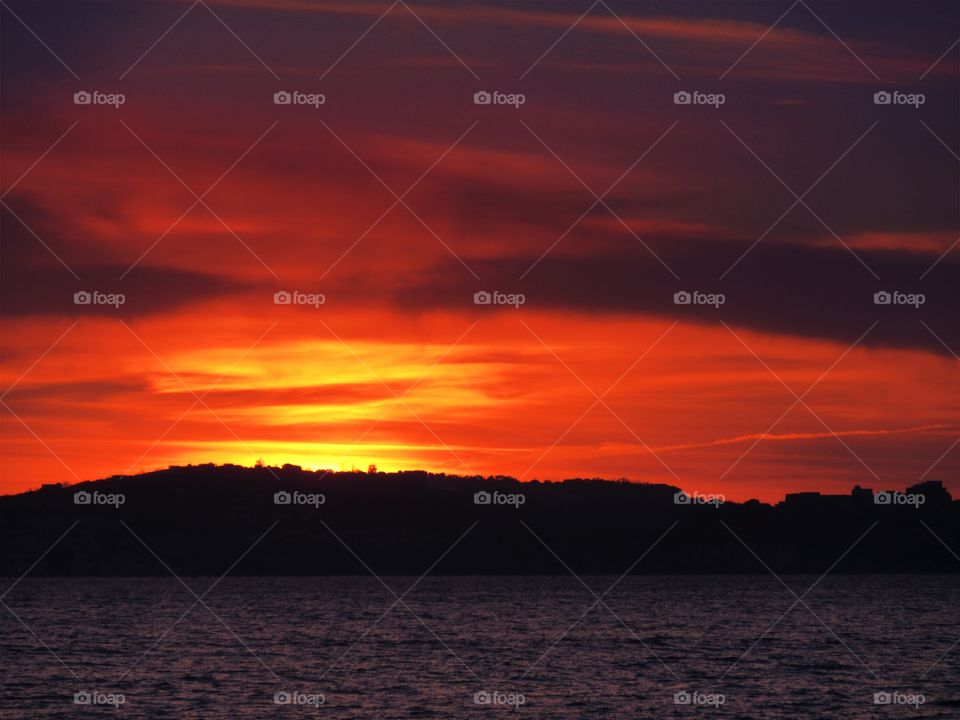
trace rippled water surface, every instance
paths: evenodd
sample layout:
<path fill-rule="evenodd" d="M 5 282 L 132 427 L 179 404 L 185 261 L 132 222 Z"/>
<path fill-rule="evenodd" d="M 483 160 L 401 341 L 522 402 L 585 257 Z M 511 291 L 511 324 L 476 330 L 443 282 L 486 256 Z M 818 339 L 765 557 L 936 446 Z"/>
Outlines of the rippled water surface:
<path fill-rule="evenodd" d="M 225 578 L 217 584 L 210 578 L 166 579 L 25 579 L 13 588 L 0 604 L 0 718 L 90 717 L 209 718 L 316 717 L 339 718 L 479 718 L 513 712 L 535 718 L 676 718 L 714 716 L 753 718 L 960 718 L 960 646 L 950 649 L 960 636 L 960 577 L 827 577 L 804 596 L 816 577 L 784 577 L 801 601 L 773 577 L 698 577 L 630 577 L 618 582 L 612 577 L 570 577 L 427 577 L 405 594 L 416 578 L 367 578 Z M 895 706 L 875 705 L 876 692 L 891 693 Z"/>

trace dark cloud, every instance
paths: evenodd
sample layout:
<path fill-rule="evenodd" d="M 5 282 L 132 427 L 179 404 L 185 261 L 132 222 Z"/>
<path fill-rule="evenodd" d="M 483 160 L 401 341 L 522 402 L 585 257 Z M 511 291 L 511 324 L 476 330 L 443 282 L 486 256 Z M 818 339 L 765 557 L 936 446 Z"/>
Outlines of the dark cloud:
<path fill-rule="evenodd" d="M 0 210 L 0 225 L 4 240 L 0 253 L 0 305 L 4 316 L 146 315 L 170 311 L 190 304 L 251 290 L 254 284 L 210 272 L 151 266 L 145 263 L 133 268 L 108 260 L 104 250 L 78 248 L 72 239 L 69 221 L 61 215 L 43 208 L 27 196 L 14 193 L 15 216 L 6 206 Z M 76 304 L 74 296 L 79 292 L 124 295 L 123 303 L 117 307 L 109 304 Z M 18 217 L 28 224 L 30 230 L 22 224 Z"/>
<path fill-rule="evenodd" d="M 141 377 L 130 376 L 122 378 L 103 378 L 72 382 L 58 382 L 39 385 L 19 384 L 11 391 L 10 396 L 12 400 L 19 402 L 30 401 L 31 412 L 45 404 L 51 404 L 60 409 L 66 404 L 95 402 L 118 397 L 129 397 L 148 390 L 150 385 Z"/>
<path fill-rule="evenodd" d="M 188 305 L 250 290 L 251 285 L 221 276 L 172 268 L 146 267 L 138 268 L 123 280 L 117 280 L 127 267 L 117 265 L 77 268 L 80 280 L 75 279 L 66 270 L 51 267 L 4 272 L 3 286 L 0 290 L 0 301 L 5 316 L 78 316 L 85 315 L 128 316 L 147 315 L 172 311 Z M 89 304 L 78 304 L 75 300 L 75 293 L 90 294 Z M 109 297 L 123 295 L 122 302 L 117 298 L 115 307 Z M 95 292 L 100 294 L 96 299 L 91 296 Z"/>
<path fill-rule="evenodd" d="M 399 290 L 396 298 L 401 304 L 423 308 L 473 308 L 473 292 L 482 290 L 525 293 L 527 309 L 656 315 L 702 324 L 725 324 L 778 334 L 852 343 L 874 323 L 878 323 L 863 342 L 868 345 L 918 349 L 940 353 L 948 352 L 922 323 L 926 323 L 955 353 L 960 345 L 960 282 L 960 269 L 955 251 L 930 270 L 938 256 L 900 251 L 856 251 L 877 278 L 844 247 L 808 247 L 760 242 L 721 280 L 721 276 L 748 248 L 750 243 L 713 241 L 653 242 L 649 246 L 679 275 L 677 280 L 643 247 L 629 237 L 623 250 L 580 256 L 550 252 L 521 280 L 521 276 L 536 262 L 537 256 L 500 260 L 467 259 L 482 281 L 466 283 L 458 265 L 451 263 L 438 267 Z M 920 308 L 874 304 L 874 294 L 881 291 L 924 294 L 926 300 Z M 683 291 L 725 294 L 725 303 L 719 307 L 674 304 L 674 293 Z M 492 311 L 492 307 L 475 307 L 478 312 Z"/>

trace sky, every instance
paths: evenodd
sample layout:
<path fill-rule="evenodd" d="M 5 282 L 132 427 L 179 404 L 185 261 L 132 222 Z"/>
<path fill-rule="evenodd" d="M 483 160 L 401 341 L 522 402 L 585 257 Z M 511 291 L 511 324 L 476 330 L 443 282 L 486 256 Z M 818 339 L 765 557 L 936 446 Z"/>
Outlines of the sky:
<path fill-rule="evenodd" d="M 8 2 L 1 11 L 0 494 L 188 463 L 297 464 L 311 468 L 414 469 L 547 480 L 581 477 L 624 478 L 771 502 L 796 491 L 848 492 L 854 485 L 886 490 L 938 478 L 960 494 L 960 132 L 958 128 L 958 8 L 955 2 L 529 2 L 423 3 L 226 0 Z M 277 92 L 300 93 L 298 103 L 276 104 Z"/>

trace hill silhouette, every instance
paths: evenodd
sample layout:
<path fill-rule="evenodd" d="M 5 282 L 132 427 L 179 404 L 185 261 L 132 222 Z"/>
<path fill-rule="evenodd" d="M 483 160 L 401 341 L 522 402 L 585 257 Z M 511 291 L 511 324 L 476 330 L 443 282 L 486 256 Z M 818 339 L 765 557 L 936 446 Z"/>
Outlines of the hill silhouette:
<path fill-rule="evenodd" d="M 406 574 L 565 574 L 678 573 L 823 573 L 840 559 L 833 572 L 878 573 L 960 573 L 960 561 L 951 553 L 960 549 L 960 504 L 935 480 L 898 492 L 855 488 L 850 495 L 793 494 L 778 504 L 721 502 L 721 498 L 687 495 L 672 486 L 592 479 L 521 483 L 508 477 L 467 477 L 416 471 L 392 473 L 307 471 L 295 466 L 249 468 L 208 463 L 70 485 L 53 485 L 0 499 L 0 575 L 18 576 L 30 569 L 31 576 L 77 576 L 222 575 L 295 575 Z M 51 546 L 69 528 L 63 541 Z"/>

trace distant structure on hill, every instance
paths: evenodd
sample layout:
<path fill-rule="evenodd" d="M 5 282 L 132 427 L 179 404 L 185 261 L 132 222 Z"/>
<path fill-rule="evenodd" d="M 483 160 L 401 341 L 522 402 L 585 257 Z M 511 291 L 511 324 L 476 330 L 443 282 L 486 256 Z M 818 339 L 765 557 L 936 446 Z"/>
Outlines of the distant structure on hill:
<path fill-rule="evenodd" d="M 822 494 L 818 492 L 808 492 L 788 493 L 780 505 L 789 508 L 844 507 L 871 505 L 911 505 L 949 507 L 953 502 L 952 496 L 940 480 L 931 480 L 909 487 L 903 492 L 891 489 L 880 491 L 855 486 L 849 495 L 835 494 Z"/>

